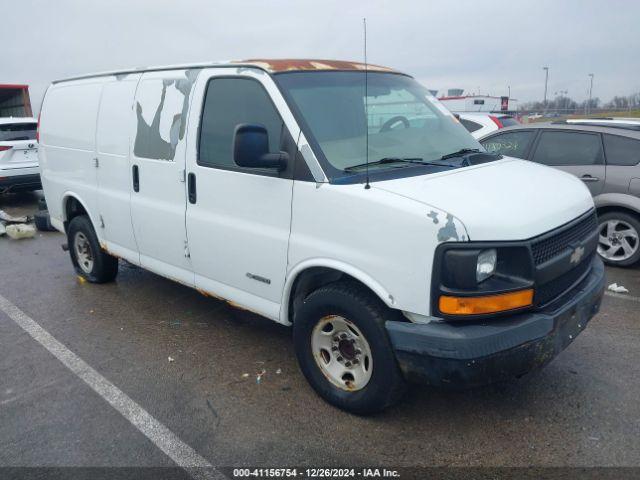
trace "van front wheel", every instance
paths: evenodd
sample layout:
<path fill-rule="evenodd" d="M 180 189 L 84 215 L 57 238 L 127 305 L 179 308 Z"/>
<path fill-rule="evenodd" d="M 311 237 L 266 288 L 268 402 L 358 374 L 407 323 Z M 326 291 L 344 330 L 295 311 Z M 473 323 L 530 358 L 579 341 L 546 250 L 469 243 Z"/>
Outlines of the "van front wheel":
<path fill-rule="evenodd" d="M 382 302 L 362 286 L 354 282 L 336 282 L 322 287 L 310 294 L 296 313 L 293 328 L 295 350 L 302 372 L 316 392 L 328 402 L 344 410 L 359 414 L 370 414 L 384 409 L 399 400 L 405 390 L 405 382 L 400 371 L 384 325 L 385 320 L 389 319 L 390 312 Z"/>
<path fill-rule="evenodd" d="M 114 280 L 118 272 L 118 259 L 105 252 L 101 249 L 96 235 L 90 220 L 87 215 L 81 215 L 73 218 L 69 224 L 67 231 L 70 256 L 74 267 L 78 275 L 93 283 L 106 283 Z"/>

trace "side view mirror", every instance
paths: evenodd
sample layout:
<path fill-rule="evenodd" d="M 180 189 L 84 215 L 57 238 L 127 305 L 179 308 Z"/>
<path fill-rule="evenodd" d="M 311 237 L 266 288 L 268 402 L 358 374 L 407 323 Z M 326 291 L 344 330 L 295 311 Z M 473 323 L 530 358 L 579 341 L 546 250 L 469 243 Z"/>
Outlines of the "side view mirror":
<path fill-rule="evenodd" d="M 264 126 L 256 124 L 241 124 L 236 126 L 234 134 L 233 147 L 233 151 L 234 161 L 238 166 L 252 168 L 271 168 L 280 171 L 286 168 L 289 155 L 285 152 L 273 153 L 269 153 L 269 149 L 268 132 Z"/>

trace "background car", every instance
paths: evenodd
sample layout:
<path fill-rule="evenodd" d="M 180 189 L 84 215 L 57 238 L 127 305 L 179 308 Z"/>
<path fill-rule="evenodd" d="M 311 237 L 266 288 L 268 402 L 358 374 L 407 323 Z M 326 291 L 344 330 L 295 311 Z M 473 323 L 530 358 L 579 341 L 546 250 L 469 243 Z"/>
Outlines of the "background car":
<path fill-rule="evenodd" d="M 41 184 L 38 165 L 36 133 L 37 129 L 37 121 L 33 118 L 19 118 L 9 117 L 0 119 L 0 193 L 11 191 L 26 191 L 42 189 Z"/>
<path fill-rule="evenodd" d="M 640 118 L 612 117 L 595 117 L 597 118 L 573 119 L 566 119 L 564 122 L 568 124 L 583 124 L 600 126 L 623 125 L 633 126 L 635 125 L 640 126 Z"/>
<path fill-rule="evenodd" d="M 594 198 L 599 218 L 599 240 L 598 251 L 607 264 L 619 266 L 628 266 L 640 261 L 640 125 L 632 122 L 600 123 L 573 121 L 569 123 L 559 122 L 522 125 L 508 128 L 482 138 L 480 141 L 488 151 L 533 161 L 566 171 L 577 176 L 588 186 Z"/>
<path fill-rule="evenodd" d="M 477 139 L 481 138 L 490 133 L 503 128 L 512 126 L 519 125 L 518 119 L 510 115 L 497 113 L 481 113 L 466 112 L 455 114 L 463 126 Z"/>

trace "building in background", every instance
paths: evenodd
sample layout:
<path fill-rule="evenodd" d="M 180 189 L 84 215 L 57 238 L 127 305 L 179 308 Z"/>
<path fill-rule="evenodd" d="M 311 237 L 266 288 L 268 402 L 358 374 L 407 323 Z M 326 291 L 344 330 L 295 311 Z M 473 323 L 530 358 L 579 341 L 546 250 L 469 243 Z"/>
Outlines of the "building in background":
<path fill-rule="evenodd" d="M 0 117 L 32 117 L 33 115 L 30 99 L 28 85 L 10 84 L 0 84 Z"/>
<path fill-rule="evenodd" d="M 438 91 L 437 98 L 452 112 L 488 112 L 517 113 L 517 100 L 506 96 L 497 96 L 469 94 L 465 94 L 464 89 L 453 88 L 451 89 Z"/>

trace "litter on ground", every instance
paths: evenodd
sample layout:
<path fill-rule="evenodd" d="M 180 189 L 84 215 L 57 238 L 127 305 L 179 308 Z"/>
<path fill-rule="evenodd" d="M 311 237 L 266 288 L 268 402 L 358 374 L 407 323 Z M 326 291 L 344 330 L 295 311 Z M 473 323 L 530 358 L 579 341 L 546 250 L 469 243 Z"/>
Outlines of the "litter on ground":
<path fill-rule="evenodd" d="M 36 235 L 36 230 L 33 225 L 23 224 L 10 224 L 5 227 L 7 235 L 11 238 L 15 240 L 27 238 L 32 238 Z"/>
<path fill-rule="evenodd" d="M 256 383 L 259 384 L 261 383 L 261 379 L 262 377 L 266 372 L 267 371 L 263 369 L 260 373 L 257 374 L 256 379 Z"/>
<path fill-rule="evenodd" d="M 8 223 L 27 223 L 29 219 L 27 216 L 23 216 L 15 217 L 9 214 L 2 210 L 0 210 L 0 220 L 5 222 Z"/>
<path fill-rule="evenodd" d="M 175 361 L 173 357 L 169 356 L 168 359 L 169 362 L 173 362 Z"/>
<path fill-rule="evenodd" d="M 623 286 L 616 283 L 613 283 L 608 286 L 608 290 L 617 293 L 628 293 L 629 291 L 628 289 Z"/>

